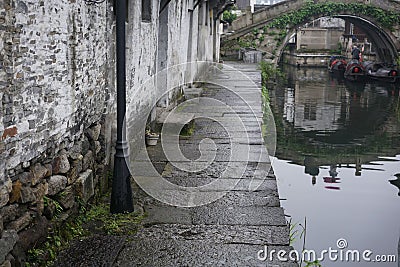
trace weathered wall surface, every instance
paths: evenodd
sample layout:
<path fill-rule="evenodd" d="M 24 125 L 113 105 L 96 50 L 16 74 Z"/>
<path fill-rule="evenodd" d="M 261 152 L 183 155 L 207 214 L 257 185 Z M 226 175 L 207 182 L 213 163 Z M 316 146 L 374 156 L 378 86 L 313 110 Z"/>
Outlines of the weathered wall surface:
<path fill-rule="evenodd" d="M 338 44 L 343 33 L 343 31 L 334 29 L 316 28 L 302 28 L 297 34 L 297 49 L 338 49 Z"/>
<path fill-rule="evenodd" d="M 60 218 L 66 218 L 78 209 L 78 198 L 85 203 L 102 189 L 107 188 L 105 171 L 110 158 L 107 154 L 111 144 L 110 123 L 113 119 L 112 111 L 113 105 L 112 100 L 114 63 L 113 37 L 112 31 L 113 19 L 112 9 L 109 4 L 97 5 L 88 5 L 83 1 L 15 1 L 7 0 L 0 3 L 0 21 L 5 22 L 0 29 L 1 47 L 0 57 L 2 64 L 0 70 L 1 101 L 0 118 L 0 264 L 5 260 L 14 264 L 25 259 L 25 251 L 33 245 L 37 238 L 46 235 L 51 220 L 56 215 L 55 200 L 63 207 L 63 214 L 58 214 Z"/>
<path fill-rule="evenodd" d="M 127 119 L 128 137 L 130 144 L 130 149 L 134 151 L 138 146 L 138 142 L 143 142 L 144 132 L 143 128 L 138 129 L 137 125 L 143 125 L 151 109 L 154 113 L 157 107 L 166 108 L 182 95 L 183 88 L 190 85 L 193 80 L 203 73 L 202 64 L 185 64 L 189 62 L 211 61 L 215 60 L 213 55 L 220 53 L 215 51 L 219 46 L 219 31 L 210 29 L 216 25 L 208 23 L 212 18 L 211 8 L 204 3 L 200 3 L 196 8 L 188 1 L 171 1 L 165 9 L 161 10 L 157 3 L 153 3 L 151 21 L 142 21 L 140 14 L 140 6 L 132 4 L 129 10 L 132 14 L 129 24 L 127 52 L 128 64 L 127 82 L 128 86 L 127 90 L 128 102 Z M 214 35 L 218 36 L 217 46 L 214 43 Z"/>
<path fill-rule="evenodd" d="M 76 137 L 83 132 L 84 125 L 89 125 L 100 120 L 108 93 L 103 91 L 107 86 L 107 72 L 108 60 L 113 57 L 113 53 L 108 46 L 105 39 L 105 34 L 110 27 L 106 6 L 88 6 L 81 2 L 73 4 L 68 1 L 58 1 L 56 5 L 49 2 L 26 3 L 18 1 L 13 3 L 17 7 L 10 10 L 10 17 L 14 17 L 17 30 L 13 33 L 9 41 L 11 50 L 11 60 L 9 64 L 11 78 L 7 83 L 2 93 L 3 112 L 6 112 L 2 118 L 4 127 L 2 140 L 7 148 L 2 155 L 6 160 L 5 169 L 15 168 L 21 162 L 27 162 L 45 152 L 50 148 L 55 146 L 65 138 L 70 138 L 72 143 Z M 86 116 L 81 116 L 83 109 Z"/>
<path fill-rule="evenodd" d="M 56 221 L 63 221 L 76 212 L 80 203 L 89 201 L 108 186 L 108 171 L 111 164 L 114 143 L 112 139 L 115 116 L 115 20 L 112 1 L 95 4 L 71 0 L 41 1 L 1 0 L 0 6 L 0 266 L 3 262 L 14 265 L 24 261 L 26 251 L 46 234 L 48 227 Z M 204 12 L 207 22 L 199 20 L 199 10 L 209 6 L 202 2 L 198 7 L 189 6 L 191 1 L 173 1 L 160 13 L 160 1 L 152 1 L 151 18 L 142 19 L 141 1 L 129 1 L 127 21 L 127 86 L 128 108 L 131 112 L 132 124 L 139 122 L 146 110 L 157 102 L 163 107 L 167 107 L 181 91 L 183 87 L 202 71 L 195 64 L 169 72 L 159 82 L 153 75 L 176 64 L 200 60 L 213 60 L 218 53 L 219 36 L 212 18 L 211 8 Z M 176 88 L 161 103 L 157 97 L 157 87 L 161 82 L 167 88 Z M 144 129 L 134 129 L 135 144 L 143 137 Z M 56 214 L 55 201 L 63 207 L 62 214 Z M 164 13 L 164 22 L 160 24 L 160 18 Z"/>

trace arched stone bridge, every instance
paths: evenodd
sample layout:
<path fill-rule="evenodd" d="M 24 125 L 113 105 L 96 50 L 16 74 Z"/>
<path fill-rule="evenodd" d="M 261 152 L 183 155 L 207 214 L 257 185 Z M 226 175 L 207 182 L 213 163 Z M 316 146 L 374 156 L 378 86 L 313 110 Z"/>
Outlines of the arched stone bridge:
<path fill-rule="evenodd" d="M 323 16 L 339 17 L 349 21 L 364 30 L 370 40 L 375 46 L 378 60 L 395 63 L 400 52 L 400 1 L 396 0 L 355 0 L 350 1 L 346 0 L 336 1 L 316 0 L 312 1 L 308 0 L 287 0 L 252 13 L 248 12 L 233 22 L 229 33 L 223 36 L 221 51 L 233 50 L 242 47 L 253 47 L 265 52 L 275 63 L 279 61 L 280 57 L 285 46 L 298 27 L 306 23 Z"/>

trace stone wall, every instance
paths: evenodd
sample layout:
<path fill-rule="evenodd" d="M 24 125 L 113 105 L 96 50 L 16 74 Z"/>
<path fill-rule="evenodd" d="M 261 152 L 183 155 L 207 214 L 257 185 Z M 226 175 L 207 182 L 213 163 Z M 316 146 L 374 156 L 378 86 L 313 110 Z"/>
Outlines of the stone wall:
<path fill-rule="evenodd" d="M 314 27 L 316 28 L 301 28 L 297 33 L 297 49 L 320 49 L 333 50 L 339 48 L 338 44 L 344 32 L 344 31 L 337 29 L 332 29 L 320 28 Z"/>
<path fill-rule="evenodd" d="M 305 53 L 298 53 L 294 51 L 292 52 L 287 52 L 285 51 L 282 55 L 282 61 L 287 64 L 292 65 L 299 67 L 316 67 L 327 68 L 331 55 L 324 53 L 317 53 L 313 52 Z"/>
<path fill-rule="evenodd" d="M 128 68 L 127 72 L 128 124 L 128 137 L 131 146 L 131 150 L 135 150 L 144 137 L 144 128 L 137 129 L 136 125 L 142 125 L 147 119 L 148 111 L 153 110 L 155 114 L 157 108 L 167 108 L 182 94 L 185 87 L 190 86 L 192 81 L 203 74 L 201 61 L 217 61 L 219 53 L 219 21 L 213 22 L 212 6 L 204 2 L 194 7 L 192 1 L 171 1 L 167 7 L 161 12 L 157 3 L 153 3 L 151 22 L 143 22 L 140 15 L 140 7 L 131 4 L 129 11 L 132 15 L 128 24 L 127 51 Z M 143 45 L 134 45 L 141 41 Z M 196 62 L 192 64 L 184 64 L 188 62 Z M 218 42 L 214 42 L 215 37 Z"/>
<path fill-rule="evenodd" d="M 93 200 L 96 195 L 107 190 L 114 149 L 115 94 L 115 18 L 112 0 L 107 0 L 98 4 L 72 0 L 43 1 L 2 0 L 0 6 L 0 264 L 16 266 L 25 260 L 27 250 L 46 236 L 48 229 L 55 223 L 65 220 L 78 210 L 79 203 L 86 203 Z M 133 123 L 139 122 L 144 111 L 155 102 L 159 102 L 159 107 L 167 108 L 182 91 L 183 86 L 191 86 L 191 81 L 201 73 L 198 63 L 169 73 L 163 77 L 167 88 L 176 88 L 162 100 L 158 99 L 155 88 L 158 84 L 154 75 L 166 68 L 189 61 L 206 60 L 211 61 L 217 59 L 219 44 L 218 20 L 213 20 L 212 5 L 201 2 L 196 8 L 191 1 L 171 1 L 165 10 L 161 11 L 159 1 L 152 1 L 151 18 L 143 18 L 141 12 L 141 1 L 129 1 L 127 21 L 127 85 L 128 109 L 133 110 Z M 143 137 L 144 129 L 137 128 L 133 134 L 136 144 Z M 55 210 L 55 201 L 62 206 L 62 212 Z M 199 19 L 199 12 L 203 12 L 205 20 Z M 163 15 L 166 23 L 159 23 Z"/>
<path fill-rule="evenodd" d="M 111 140 L 111 126 L 110 121 L 114 121 L 112 97 L 115 50 L 108 44 L 113 42 L 112 26 L 114 21 L 111 5 L 107 4 L 99 5 L 88 5 L 83 1 L 17 1 L 5 0 L 0 5 L 0 21 L 4 21 L 5 27 L 0 27 L 0 57 L 2 64 L 0 70 L 0 137 L 0 263 L 5 261 L 14 265 L 24 261 L 28 249 L 45 235 L 57 215 L 57 221 L 63 221 L 78 210 L 78 201 L 87 202 L 97 193 L 108 188 L 106 169 L 110 162 Z M 62 206 L 61 214 L 56 214 L 55 201 Z"/>

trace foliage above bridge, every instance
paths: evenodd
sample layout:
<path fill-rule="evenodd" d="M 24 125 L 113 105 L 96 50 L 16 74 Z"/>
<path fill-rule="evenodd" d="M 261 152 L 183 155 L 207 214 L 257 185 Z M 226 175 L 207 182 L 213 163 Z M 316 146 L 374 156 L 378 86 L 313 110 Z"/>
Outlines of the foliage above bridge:
<path fill-rule="evenodd" d="M 266 14 L 265 16 L 260 16 L 260 10 L 257 14 L 257 19 L 253 21 L 253 15 L 251 18 L 253 25 L 245 23 L 244 27 L 240 29 L 235 29 L 234 35 L 227 35 L 223 41 L 221 51 L 233 51 L 239 49 L 240 47 L 245 48 L 253 47 L 265 52 L 274 58 L 278 56 L 283 47 L 285 39 L 290 30 L 320 17 L 332 17 L 340 15 L 347 15 L 359 17 L 369 20 L 376 25 L 386 29 L 387 32 L 393 32 L 396 25 L 400 25 L 400 13 L 379 7 L 373 4 L 368 4 L 357 2 L 340 2 L 336 1 L 320 2 L 315 2 L 310 0 L 305 2 L 298 8 L 294 10 L 286 12 L 275 17 L 271 17 Z M 242 21 L 247 19 L 249 22 L 249 18 L 242 18 Z M 341 51 L 330 51 L 336 53 Z M 375 40 L 379 42 L 382 40 Z"/>
<path fill-rule="evenodd" d="M 391 29 L 395 25 L 400 23 L 400 14 L 392 11 L 387 11 L 372 5 L 357 3 L 326 2 L 324 3 L 315 3 L 312 1 L 308 1 L 305 6 L 298 10 L 290 12 L 279 17 L 267 24 L 268 28 L 276 28 L 283 29 L 289 26 L 290 27 L 296 26 L 309 20 L 313 17 L 332 16 L 346 12 L 347 14 L 362 15 L 369 17 L 375 18 L 377 23 L 384 27 Z"/>

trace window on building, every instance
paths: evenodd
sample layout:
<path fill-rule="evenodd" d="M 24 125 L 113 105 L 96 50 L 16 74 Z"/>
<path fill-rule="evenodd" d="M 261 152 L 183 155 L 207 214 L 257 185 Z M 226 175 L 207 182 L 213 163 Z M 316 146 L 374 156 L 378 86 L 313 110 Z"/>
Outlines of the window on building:
<path fill-rule="evenodd" d="M 209 15 L 209 3 L 207 0 L 204 12 L 204 21 L 205 23 L 203 24 L 207 26 L 208 25 Z"/>
<path fill-rule="evenodd" d="M 316 119 L 316 104 L 310 101 L 307 101 L 304 106 L 304 119 L 306 120 L 315 121 Z"/>
<path fill-rule="evenodd" d="M 214 27 L 212 19 L 213 19 L 213 14 L 212 10 L 209 10 L 209 19 L 210 31 L 210 35 L 214 34 L 213 33 L 213 27 Z"/>
<path fill-rule="evenodd" d="M 204 14 L 203 10 L 204 8 L 202 4 L 203 3 L 200 3 L 198 9 L 199 7 L 198 18 L 198 26 L 199 26 L 203 25 L 204 21 L 204 17 L 203 12 Z"/>
<path fill-rule="evenodd" d="M 142 0 L 141 2 L 142 4 L 142 8 L 141 6 L 142 11 L 141 16 L 142 14 L 142 21 L 145 22 L 149 22 L 151 21 L 152 7 L 152 0 Z"/>
<path fill-rule="evenodd" d="M 187 5 L 188 11 L 193 11 L 194 5 L 194 1 L 192 0 L 187 0 Z"/>

